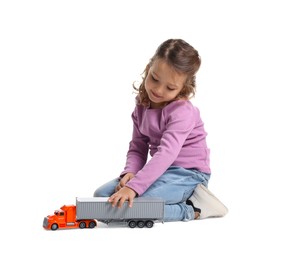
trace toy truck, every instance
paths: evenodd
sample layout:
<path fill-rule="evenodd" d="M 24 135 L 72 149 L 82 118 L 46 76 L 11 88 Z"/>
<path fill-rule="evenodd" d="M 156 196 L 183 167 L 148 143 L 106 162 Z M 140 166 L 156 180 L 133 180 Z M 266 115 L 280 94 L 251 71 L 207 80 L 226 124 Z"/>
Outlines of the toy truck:
<path fill-rule="evenodd" d="M 43 227 L 48 230 L 79 228 L 92 228 L 96 227 L 98 221 L 108 224 L 111 222 L 124 222 L 131 228 L 139 227 L 140 228 L 146 227 L 151 228 L 155 222 L 163 222 L 164 212 L 164 206 L 165 202 L 159 198 L 146 198 L 140 197 L 134 199 L 133 207 L 129 207 L 127 201 L 123 204 L 122 208 L 114 207 L 108 202 L 108 198 L 104 197 L 90 197 L 88 198 L 76 198 L 76 205 L 62 206 L 60 210 L 56 210 L 53 215 L 49 215 L 43 219 Z"/>

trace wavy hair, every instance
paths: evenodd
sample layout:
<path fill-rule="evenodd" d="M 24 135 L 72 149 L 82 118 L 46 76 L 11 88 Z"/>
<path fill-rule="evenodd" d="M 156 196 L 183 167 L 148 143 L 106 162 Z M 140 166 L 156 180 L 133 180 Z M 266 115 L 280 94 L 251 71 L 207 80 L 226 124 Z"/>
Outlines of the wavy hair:
<path fill-rule="evenodd" d="M 187 79 L 182 89 L 179 94 L 175 99 L 180 99 L 184 98 L 189 99 L 195 96 L 196 86 L 196 77 L 195 75 L 199 69 L 201 64 L 201 59 L 197 51 L 188 43 L 181 39 L 169 39 L 162 43 L 157 49 L 154 55 L 150 60 L 142 74 L 142 81 L 138 88 L 133 83 L 133 88 L 137 91 L 138 95 L 138 103 L 145 106 L 149 106 L 150 101 L 147 93 L 145 89 L 145 81 L 147 77 L 150 68 L 155 61 L 159 59 L 163 60 L 169 65 L 178 73 L 187 75 Z"/>

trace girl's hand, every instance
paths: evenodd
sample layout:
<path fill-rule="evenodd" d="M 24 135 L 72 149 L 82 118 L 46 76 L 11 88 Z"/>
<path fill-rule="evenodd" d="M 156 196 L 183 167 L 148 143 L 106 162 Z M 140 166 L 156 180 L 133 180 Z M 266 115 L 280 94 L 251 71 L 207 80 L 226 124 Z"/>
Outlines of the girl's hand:
<path fill-rule="evenodd" d="M 134 176 L 134 174 L 132 173 L 126 173 L 122 178 L 119 183 L 115 188 L 115 192 L 119 191 L 121 188 L 125 187 L 126 183 L 131 180 Z"/>
<path fill-rule="evenodd" d="M 118 208 L 121 208 L 124 203 L 124 202 L 128 200 L 129 203 L 129 207 L 132 207 L 133 205 L 133 200 L 136 196 L 136 192 L 133 190 L 127 187 L 122 187 L 122 188 L 111 196 L 108 200 L 112 205 L 112 207 L 115 207 L 118 203 Z"/>

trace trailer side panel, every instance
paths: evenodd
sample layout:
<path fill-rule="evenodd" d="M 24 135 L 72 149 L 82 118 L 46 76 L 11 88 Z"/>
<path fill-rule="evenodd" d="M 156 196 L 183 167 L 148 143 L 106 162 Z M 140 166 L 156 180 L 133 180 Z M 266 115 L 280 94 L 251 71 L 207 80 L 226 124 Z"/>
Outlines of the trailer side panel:
<path fill-rule="evenodd" d="M 162 220 L 164 216 L 164 202 L 162 199 L 154 198 L 135 198 L 132 208 L 128 207 L 128 202 L 125 202 L 122 208 L 114 207 L 108 202 L 108 198 L 92 197 L 94 198 L 76 198 L 76 205 L 77 209 L 76 214 L 77 219 L 86 219 L 109 220 L 115 220 L 138 219 L 149 219 Z"/>

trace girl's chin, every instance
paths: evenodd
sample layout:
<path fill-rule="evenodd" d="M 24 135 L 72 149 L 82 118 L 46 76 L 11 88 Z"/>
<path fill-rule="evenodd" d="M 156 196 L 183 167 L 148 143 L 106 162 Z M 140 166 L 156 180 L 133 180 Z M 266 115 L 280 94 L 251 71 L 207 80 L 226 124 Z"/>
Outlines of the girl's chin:
<path fill-rule="evenodd" d="M 152 108 L 161 108 L 165 106 L 166 102 L 156 102 L 150 99 L 151 107 Z"/>

